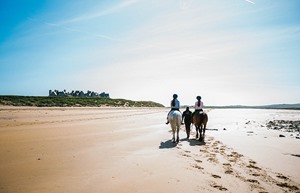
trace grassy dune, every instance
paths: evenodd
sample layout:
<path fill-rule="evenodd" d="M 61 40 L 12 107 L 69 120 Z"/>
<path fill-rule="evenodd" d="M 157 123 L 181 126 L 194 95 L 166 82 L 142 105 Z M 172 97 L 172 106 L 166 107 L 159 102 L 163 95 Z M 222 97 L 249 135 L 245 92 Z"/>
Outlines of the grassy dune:
<path fill-rule="evenodd" d="M 131 107 L 164 107 L 163 105 L 155 102 L 149 101 L 135 101 L 123 99 L 100 98 L 84 97 L 54 97 L 32 96 L 0 96 L 0 105 L 17 106 L 26 106 L 49 107 L 98 107 L 103 106 L 122 107 L 126 106 Z"/>

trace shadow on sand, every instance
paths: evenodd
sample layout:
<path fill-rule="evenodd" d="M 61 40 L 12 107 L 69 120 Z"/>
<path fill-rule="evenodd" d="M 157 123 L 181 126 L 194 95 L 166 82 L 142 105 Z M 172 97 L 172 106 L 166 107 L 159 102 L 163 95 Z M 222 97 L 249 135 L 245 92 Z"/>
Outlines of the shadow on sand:
<path fill-rule="evenodd" d="M 183 138 L 185 139 L 180 139 L 180 142 L 184 142 L 185 141 L 189 142 L 189 145 L 192 146 L 200 146 L 205 145 L 207 144 L 203 141 L 200 141 L 196 139 L 191 139 Z M 178 143 L 173 143 L 172 140 L 168 140 L 164 142 L 161 142 L 159 148 L 160 149 L 167 149 L 176 147 Z"/>
<path fill-rule="evenodd" d="M 199 146 L 206 145 L 206 142 L 204 141 L 200 141 L 196 139 L 189 139 L 188 142 L 189 140 L 190 146 Z"/>
<path fill-rule="evenodd" d="M 177 146 L 177 143 L 173 143 L 172 140 L 168 140 L 164 142 L 161 142 L 159 148 L 160 149 L 164 149 L 173 148 Z"/>

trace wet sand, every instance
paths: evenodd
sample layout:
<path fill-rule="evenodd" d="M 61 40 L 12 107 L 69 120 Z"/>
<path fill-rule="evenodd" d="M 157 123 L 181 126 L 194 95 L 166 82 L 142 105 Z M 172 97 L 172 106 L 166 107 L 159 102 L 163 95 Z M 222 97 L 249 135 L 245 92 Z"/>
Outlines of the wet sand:
<path fill-rule="evenodd" d="M 300 155 L 300 140 L 295 138 L 296 134 L 281 139 L 277 135 L 282 131 L 273 131 L 261 126 L 266 122 L 283 114 L 275 110 L 269 111 L 258 110 L 258 112 L 248 111 L 239 112 L 227 110 L 213 110 L 209 111 L 208 129 L 206 133 L 205 143 L 194 140 L 194 132 L 190 140 L 185 139 L 184 125 L 180 134 L 181 139 L 178 145 L 171 143 L 170 126 L 164 124 L 168 109 L 160 108 L 143 109 L 139 108 L 40 108 L 18 107 L 0 107 L 0 192 L 52 192 L 143 192 L 222 192 L 300 192 L 300 179 L 299 175 L 300 167 L 300 158 L 294 155 Z M 297 112 L 284 111 L 285 119 L 297 118 Z M 242 114 L 248 116 L 238 116 Z"/>

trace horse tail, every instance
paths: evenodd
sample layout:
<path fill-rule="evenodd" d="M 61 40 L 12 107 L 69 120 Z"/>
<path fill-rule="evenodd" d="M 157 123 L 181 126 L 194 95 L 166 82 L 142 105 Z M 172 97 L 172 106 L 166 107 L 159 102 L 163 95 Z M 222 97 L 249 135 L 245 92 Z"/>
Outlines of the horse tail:
<path fill-rule="evenodd" d="M 176 113 L 175 120 L 174 120 L 177 126 L 180 127 L 182 119 L 181 113 L 178 111 Z"/>
<path fill-rule="evenodd" d="M 208 121 L 208 116 L 205 112 L 204 115 L 203 123 L 206 127 L 206 125 Z"/>
<path fill-rule="evenodd" d="M 175 113 L 174 120 L 174 121 L 176 124 L 177 125 L 179 117 L 179 115 L 178 117 Z"/>

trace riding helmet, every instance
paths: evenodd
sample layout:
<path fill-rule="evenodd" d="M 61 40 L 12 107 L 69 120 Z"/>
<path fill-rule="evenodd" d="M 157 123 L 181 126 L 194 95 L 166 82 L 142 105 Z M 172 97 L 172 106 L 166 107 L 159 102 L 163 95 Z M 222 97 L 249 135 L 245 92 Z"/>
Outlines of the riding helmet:
<path fill-rule="evenodd" d="M 201 96 L 197 96 L 196 98 L 197 100 L 201 100 Z"/>
<path fill-rule="evenodd" d="M 175 99 L 179 96 L 177 94 L 173 94 L 173 98 Z"/>

